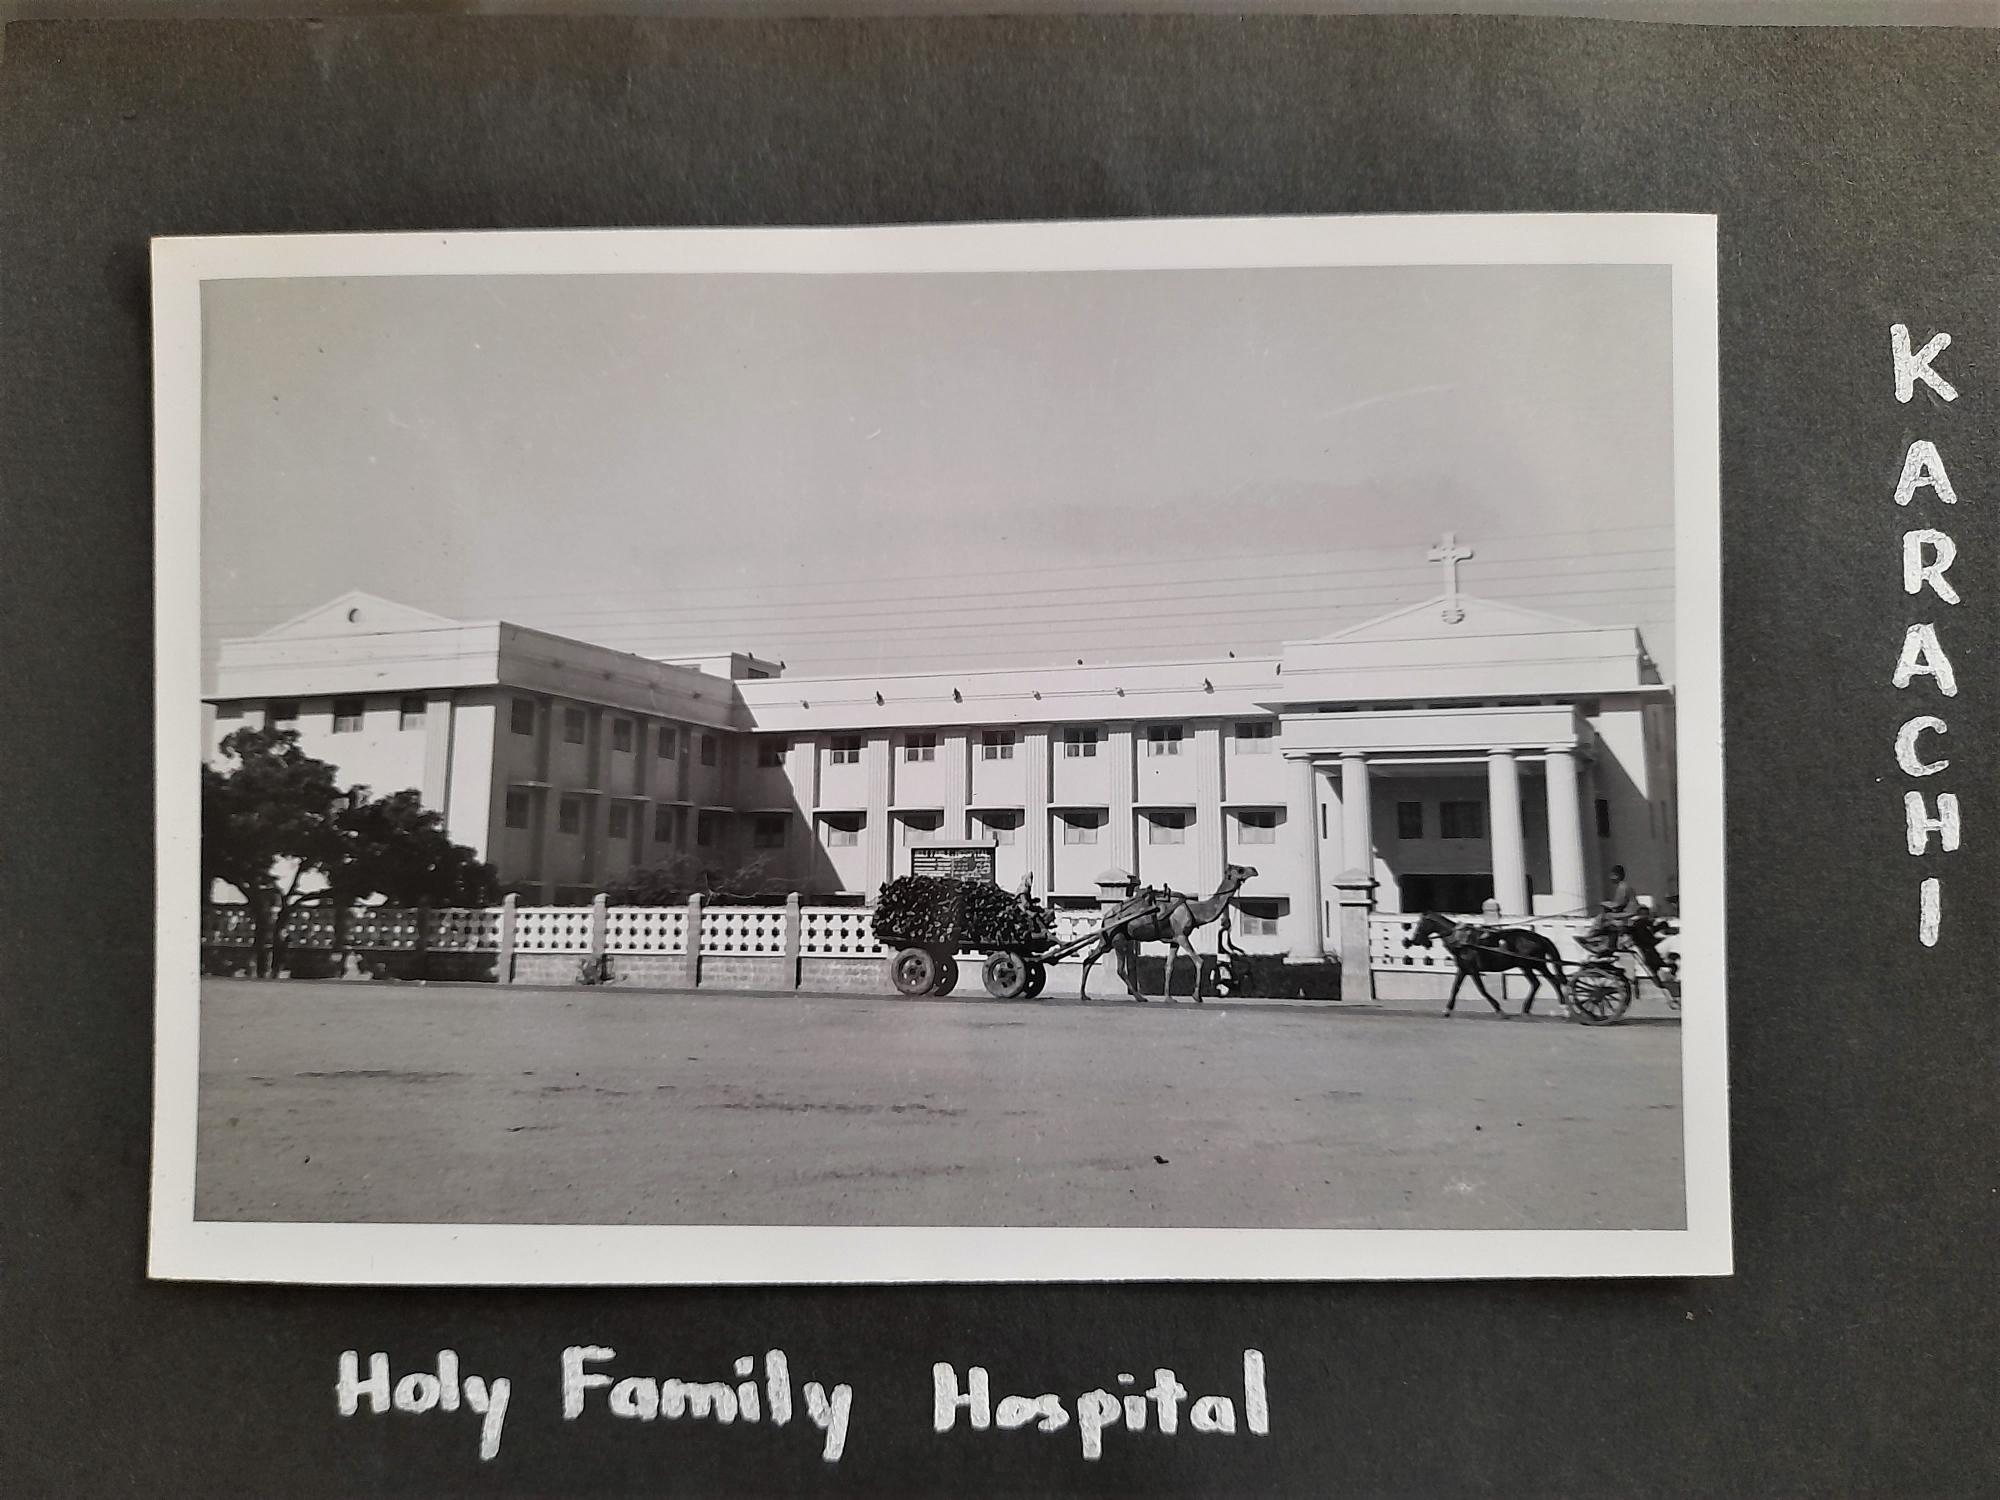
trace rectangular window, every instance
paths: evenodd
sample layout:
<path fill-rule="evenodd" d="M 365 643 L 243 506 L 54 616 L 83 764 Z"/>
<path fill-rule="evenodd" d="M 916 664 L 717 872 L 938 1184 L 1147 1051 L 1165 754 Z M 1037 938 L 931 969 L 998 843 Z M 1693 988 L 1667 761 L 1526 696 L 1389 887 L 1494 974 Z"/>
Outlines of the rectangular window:
<path fill-rule="evenodd" d="M 767 737 L 759 739 L 757 750 L 757 763 L 760 768 L 779 768 L 783 766 L 790 749 L 789 741 L 781 737 Z"/>
<path fill-rule="evenodd" d="M 1247 937 L 1274 937 L 1279 934 L 1281 911 L 1280 901 L 1275 900 L 1253 899 L 1238 901 L 1237 908 L 1240 935 Z"/>
<path fill-rule="evenodd" d="M 674 809 L 669 807 L 659 807 L 654 810 L 653 829 L 653 841 L 658 844 L 674 844 Z"/>
<path fill-rule="evenodd" d="M 426 719 L 426 701 L 421 695 L 403 695 L 399 701 L 399 730 L 406 731 L 423 729 Z"/>
<path fill-rule="evenodd" d="M 586 738 L 586 713 L 581 707 L 568 707 L 564 709 L 563 724 L 563 738 L 566 743 L 583 745 Z"/>
<path fill-rule="evenodd" d="M 298 700 L 272 700 L 267 707 L 266 719 L 267 727 L 275 727 L 296 723 L 300 716 L 300 706 Z"/>
<path fill-rule="evenodd" d="M 997 845 L 1013 845 L 1017 840 L 1017 834 L 1025 818 L 1020 811 L 990 811 L 974 815 L 985 836 L 989 838 Z"/>
<path fill-rule="evenodd" d="M 578 835 L 581 830 L 582 804 L 580 798 L 564 796 L 560 799 L 558 811 L 558 832 L 564 835 Z"/>
<path fill-rule="evenodd" d="M 1396 805 L 1397 835 L 1399 840 L 1410 841 L 1424 839 L 1424 809 L 1422 801 L 1399 801 Z"/>
<path fill-rule="evenodd" d="M 1147 728 L 1147 752 L 1149 756 L 1178 756 L 1180 752 L 1183 735 L 1183 727 L 1179 725 L 1154 725 Z"/>
<path fill-rule="evenodd" d="M 1148 825 L 1148 843 L 1153 844 L 1183 844 L 1186 839 L 1186 832 L 1191 817 L 1186 811 L 1158 811 L 1146 814 Z"/>
<path fill-rule="evenodd" d="M 1276 723 L 1266 720 L 1254 721 L 1240 721 L 1235 724 L 1233 737 L 1235 754 L 1269 754 L 1274 735 Z"/>
<path fill-rule="evenodd" d="M 634 726 L 632 721 L 620 718 L 613 721 L 613 752 L 630 753 L 634 750 Z"/>
<path fill-rule="evenodd" d="M 704 766 L 714 767 L 717 763 L 718 743 L 716 736 L 704 733 L 701 737 L 700 746 L 700 763 Z"/>
<path fill-rule="evenodd" d="M 1601 839 L 1609 839 L 1612 835 L 1610 809 L 1607 799 L 1600 798 L 1595 800 L 1595 822 L 1597 836 Z"/>
<path fill-rule="evenodd" d="M 517 697 L 512 699 L 510 711 L 510 726 L 511 732 L 518 735 L 531 736 L 536 732 L 537 706 L 533 699 Z"/>
<path fill-rule="evenodd" d="M 677 734 L 672 725 L 660 725 L 657 731 L 657 758 L 671 760 L 675 758 Z"/>
<path fill-rule="evenodd" d="M 942 812 L 917 812 L 902 814 L 899 818 L 904 828 L 904 841 L 906 845 L 913 845 L 933 840 L 942 828 Z"/>
<path fill-rule="evenodd" d="M 753 824 L 753 846 L 760 849 L 780 849 L 786 846 L 789 817 L 784 814 L 758 814 Z"/>
<path fill-rule="evenodd" d="M 981 754 L 983 760 L 1011 760 L 1014 756 L 1017 735 L 1011 730 L 988 730 L 981 733 Z"/>
<path fill-rule="evenodd" d="M 1100 732 L 1096 727 L 1069 727 L 1062 730 L 1064 758 L 1094 758 L 1097 754 Z"/>
<path fill-rule="evenodd" d="M 525 829 L 530 826 L 532 799 L 530 792 L 524 789 L 509 789 L 506 794 L 505 807 L 505 826 L 511 829 Z"/>
<path fill-rule="evenodd" d="M 830 742 L 828 759 L 830 764 L 859 764 L 861 757 L 861 740 L 859 736 L 834 736 Z"/>
<path fill-rule="evenodd" d="M 362 729 L 365 706 L 363 699 L 353 697 L 335 698 L 333 705 L 333 733 L 357 733 Z"/>
<path fill-rule="evenodd" d="M 1440 812 L 1440 836 L 1445 839 L 1480 839 L 1485 837 L 1484 805 L 1476 801 L 1444 801 L 1439 804 Z"/>
<path fill-rule="evenodd" d="M 1067 845 L 1093 845 L 1099 843 L 1099 830 L 1106 818 L 1103 812 L 1072 812 L 1059 815 L 1063 826 L 1063 843 Z"/>
<path fill-rule="evenodd" d="M 608 811 L 608 836 L 613 839 L 627 839 L 630 835 L 631 808 L 627 805 L 622 803 L 613 803 Z"/>
<path fill-rule="evenodd" d="M 822 814 L 823 843 L 828 847 L 853 847 L 859 845 L 861 832 L 865 823 L 865 815 L 856 813 Z"/>
<path fill-rule="evenodd" d="M 721 841 L 723 813 L 704 811 L 697 815 L 697 846 L 703 848 L 713 848 Z"/>
<path fill-rule="evenodd" d="M 1246 844 L 1275 844 L 1278 813 L 1276 809 L 1244 809 L 1238 811 L 1236 816 L 1239 827 L 1239 842 Z"/>
<path fill-rule="evenodd" d="M 904 759 L 908 762 L 935 762 L 937 746 L 937 735 L 933 733 L 906 734 L 903 741 Z"/>

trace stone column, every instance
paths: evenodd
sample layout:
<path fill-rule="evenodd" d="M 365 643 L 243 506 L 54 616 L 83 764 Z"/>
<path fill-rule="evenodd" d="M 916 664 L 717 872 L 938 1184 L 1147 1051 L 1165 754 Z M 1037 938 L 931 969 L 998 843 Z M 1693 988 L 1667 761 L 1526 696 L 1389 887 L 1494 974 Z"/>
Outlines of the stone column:
<path fill-rule="evenodd" d="M 942 731 L 939 735 L 938 753 L 946 774 L 942 800 L 942 821 L 938 837 L 954 841 L 969 838 L 968 807 L 971 797 L 972 751 L 970 731 L 962 729 Z"/>
<path fill-rule="evenodd" d="M 894 865 L 894 830 L 889 810 L 892 796 L 893 768 L 892 760 L 893 746 L 891 738 L 885 731 L 868 735 L 864 750 L 868 792 L 864 835 L 867 854 L 865 896 L 871 905 L 881 885 L 891 878 Z"/>
<path fill-rule="evenodd" d="M 1052 796 L 1051 732 L 1045 725 L 1027 730 L 1021 736 L 1026 778 L 1023 836 L 1026 870 L 1032 875 L 1036 898 L 1046 901 L 1052 888 L 1050 800 Z"/>
<path fill-rule="evenodd" d="M 1513 751 L 1496 749 L 1488 753 L 1489 829 L 1495 896 L 1505 917 L 1529 915 L 1528 885 L 1517 764 Z"/>
<path fill-rule="evenodd" d="M 1551 911 L 1563 914 L 1583 911 L 1588 901 L 1586 856 L 1581 812 L 1579 774 L 1574 746 L 1549 746 L 1545 758 L 1547 815 L 1551 878 Z"/>
<path fill-rule="evenodd" d="M 1372 882 L 1375 869 L 1375 848 L 1372 827 L 1372 795 L 1367 757 L 1361 752 L 1347 751 L 1341 753 L 1341 818 L 1342 844 L 1340 863 L 1343 869 L 1362 871 Z"/>
<path fill-rule="evenodd" d="M 1137 872 L 1139 868 L 1136 852 L 1134 736 L 1131 725 L 1109 727 L 1106 738 L 1108 758 L 1109 850 L 1111 866 L 1128 872 Z"/>
<path fill-rule="evenodd" d="M 1370 1000 L 1374 998 L 1370 944 L 1370 927 L 1377 884 L 1371 871 L 1350 868 L 1334 878 L 1338 904 L 1337 915 L 1341 994 L 1342 1000 Z"/>
<path fill-rule="evenodd" d="M 1226 859 L 1226 839 L 1224 826 L 1222 752 L 1220 725 L 1210 722 L 1194 726 L 1195 798 L 1195 838 L 1198 854 L 1199 881 L 1204 892 L 1220 883 Z M 1209 942 L 1213 944 L 1215 929 L 1207 929 Z"/>
<path fill-rule="evenodd" d="M 1291 757 L 1286 818 L 1290 876 L 1287 882 L 1290 900 L 1287 960 L 1294 963 L 1319 963 L 1326 956 L 1322 927 L 1323 888 L 1321 883 L 1318 796 L 1319 770 L 1308 757 Z"/>

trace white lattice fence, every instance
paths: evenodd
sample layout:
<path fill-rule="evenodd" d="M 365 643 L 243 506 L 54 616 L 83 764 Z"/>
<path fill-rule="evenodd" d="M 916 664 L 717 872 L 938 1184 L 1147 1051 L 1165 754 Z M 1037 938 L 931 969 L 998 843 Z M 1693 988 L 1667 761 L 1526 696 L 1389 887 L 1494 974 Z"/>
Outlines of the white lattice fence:
<path fill-rule="evenodd" d="M 670 907 L 612 907 L 607 909 L 606 951 L 617 954 L 678 954 L 686 952 L 687 911 L 684 906 Z"/>
<path fill-rule="evenodd" d="M 591 907 L 519 907 L 516 912 L 514 947 L 519 953 L 588 953 L 591 947 Z"/>
<path fill-rule="evenodd" d="M 1416 927 L 1420 914 L 1374 914 L 1370 919 L 1369 944 L 1372 969 L 1450 972 L 1456 966 L 1440 942 L 1434 942 L 1428 947 L 1404 948 L 1404 941 Z M 1591 925 L 1588 919 L 1569 917 L 1547 917 L 1490 922 L 1482 917 L 1464 916 L 1453 918 L 1476 926 L 1489 925 L 1534 930 L 1552 939 L 1565 963 L 1579 963 L 1587 956 L 1577 938 Z M 1670 938 L 1661 945 L 1664 950 L 1673 951 L 1678 940 Z"/>
<path fill-rule="evenodd" d="M 428 943 L 432 948 L 447 951 L 477 951 L 498 949 L 500 915 L 498 909 L 451 909 L 434 910 L 430 915 Z"/>
<path fill-rule="evenodd" d="M 801 954 L 815 957 L 881 957 L 889 951 L 873 937 L 871 912 L 867 908 L 849 907 L 806 907 L 801 909 Z"/>
<path fill-rule="evenodd" d="M 782 955 L 785 950 L 785 909 L 781 907 L 716 907 L 703 910 L 699 950 L 705 954 L 728 955 Z"/>

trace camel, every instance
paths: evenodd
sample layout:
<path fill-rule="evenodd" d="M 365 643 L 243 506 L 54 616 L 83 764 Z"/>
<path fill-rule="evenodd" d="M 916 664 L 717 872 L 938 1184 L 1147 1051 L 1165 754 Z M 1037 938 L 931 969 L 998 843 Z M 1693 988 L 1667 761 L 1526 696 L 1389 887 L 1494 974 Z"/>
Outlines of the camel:
<path fill-rule="evenodd" d="M 1091 966 L 1107 951 L 1114 953 L 1117 970 L 1134 1002 L 1144 1002 L 1147 998 L 1138 987 L 1134 959 L 1141 944 L 1157 941 L 1169 945 L 1163 1000 L 1171 1001 L 1174 962 L 1183 951 L 1194 965 L 1194 1002 L 1203 1004 L 1201 964 L 1191 941 L 1191 933 L 1221 917 L 1238 891 L 1259 872 L 1250 866 L 1226 865 L 1223 880 L 1214 894 L 1204 900 L 1172 891 L 1140 893 L 1106 916 L 1097 942 L 1085 958 L 1080 983 L 1080 998 L 1088 1001 L 1087 982 Z"/>

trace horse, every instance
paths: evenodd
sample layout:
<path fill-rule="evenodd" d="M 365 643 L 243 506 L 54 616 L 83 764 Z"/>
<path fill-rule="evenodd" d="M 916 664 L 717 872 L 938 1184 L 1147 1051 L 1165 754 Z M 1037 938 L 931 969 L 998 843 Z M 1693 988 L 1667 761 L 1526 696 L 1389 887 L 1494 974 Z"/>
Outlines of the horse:
<path fill-rule="evenodd" d="M 1483 973 L 1519 969 L 1527 974 L 1530 987 L 1521 1014 L 1530 1013 L 1543 978 L 1548 979 L 1559 1000 L 1564 997 L 1567 981 L 1559 951 L 1549 938 L 1528 928 L 1485 928 L 1426 911 L 1404 941 L 1404 947 L 1430 947 L 1433 939 L 1439 939 L 1458 967 L 1444 1014 L 1453 1015 L 1460 988 L 1468 976 L 1499 1017 L 1508 1015 L 1483 984 Z"/>

